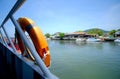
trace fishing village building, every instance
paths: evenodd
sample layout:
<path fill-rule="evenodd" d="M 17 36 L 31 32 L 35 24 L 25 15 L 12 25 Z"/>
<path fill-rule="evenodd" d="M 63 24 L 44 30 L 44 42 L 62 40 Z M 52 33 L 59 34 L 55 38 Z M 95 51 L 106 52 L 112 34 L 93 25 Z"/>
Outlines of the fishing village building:
<path fill-rule="evenodd" d="M 118 31 L 115 33 L 115 37 L 120 37 L 120 31 Z"/>
<path fill-rule="evenodd" d="M 98 35 L 92 34 L 88 34 L 85 32 L 75 32 L 71 33 L 66 33 L 64 34 L 64 38 L 62 39 L 69 40 L 74 40 L 78 38 L 85 38 L 96 37 Z M 60 39 L 59 33 L 61 32 L 58 32 L 54 34 L 53 39 Z"/>

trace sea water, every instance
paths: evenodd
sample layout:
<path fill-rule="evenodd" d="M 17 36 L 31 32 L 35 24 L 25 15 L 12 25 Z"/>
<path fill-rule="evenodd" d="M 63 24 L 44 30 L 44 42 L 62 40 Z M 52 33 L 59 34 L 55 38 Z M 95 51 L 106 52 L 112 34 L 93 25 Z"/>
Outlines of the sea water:
<path fill-rule="evenodd" d="M 56 75 L 61 79 L 120 79 L 120 45 L 119 43 L 109 42 L 80 42 L 64 40 L 49 40 L 48 43 L 50 49 L 51 57 L 51 64 L 50 71 Z"/>

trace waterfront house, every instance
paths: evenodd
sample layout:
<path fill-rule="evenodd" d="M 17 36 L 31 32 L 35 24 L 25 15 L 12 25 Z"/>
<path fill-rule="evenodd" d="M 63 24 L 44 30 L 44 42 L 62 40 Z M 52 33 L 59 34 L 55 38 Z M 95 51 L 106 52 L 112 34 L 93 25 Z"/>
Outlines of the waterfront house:
<path fill-rule="evenodd" d="M 96 37 L 98 35 L 92 34 L 88 34 L 85 32 L 75 32 L 71 33 L 66 33 L 64 34 L 64 38 L 62 39 L 69 40 L 74 40 L 78 38 L 85 38 Z M 59 33 L 61 32 L 56 32 L 52 37 L 52 39 L 60 39 Z"/>
<path fill-rule="evenodd" d="M 51 37 L 51 39 L 60 39 L 59 35 L 60 33 L 61 32 L 58 32 L 54 33 Z"/>
<path fill-rule="evenodd" d="M 118 32 L 115 32 L 115 37 L 120 37 L 120 31 L 116 31 Z"/>
<path fill-rule="evenodd" d="M 88 34 L 85 32 L 75 32 L 66 34 L 65 35 L 64 39 L 71 39 L 84 38 L 92 37 L 96 37 L 96 35 L 94 34 Z"/>

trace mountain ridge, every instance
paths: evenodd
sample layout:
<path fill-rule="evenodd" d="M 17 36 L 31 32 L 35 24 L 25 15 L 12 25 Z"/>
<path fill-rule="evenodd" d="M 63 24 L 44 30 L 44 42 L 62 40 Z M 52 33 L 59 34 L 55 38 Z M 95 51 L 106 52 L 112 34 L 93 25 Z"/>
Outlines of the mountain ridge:
<path fill-rule="evenodd" d="M 110 32 L 99 28 L 92 28 L 90 29 L 84 30 L 84 32 L 88 32 L 92 30 L 100 30 L 104 32 L 102 33 L 106 33 Z"/>

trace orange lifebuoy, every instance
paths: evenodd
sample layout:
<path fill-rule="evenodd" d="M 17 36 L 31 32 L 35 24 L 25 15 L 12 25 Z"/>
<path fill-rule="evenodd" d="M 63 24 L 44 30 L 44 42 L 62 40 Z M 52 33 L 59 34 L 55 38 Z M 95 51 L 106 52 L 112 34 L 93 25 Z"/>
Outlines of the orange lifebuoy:
<path fill-rule="evenodd" d="M 47 67 L 51 66 L 50 65 L 50 54 L 47 42 L 45 39 L 43 34 L 39 27 L 35 25 L 33 21 L 31 19 L 27 18 L 20 18 L 18 19 L 18 23 L 19 23 L 21 27 L 24 32 L 26 31 L 29 35 L 34 45 L 37 52 L 44 62 Z M 24 49 L 22 41 L 20 37 L 18 36 L 17 35 L 18 42 L 21 52 L 24 52 Z"/>

